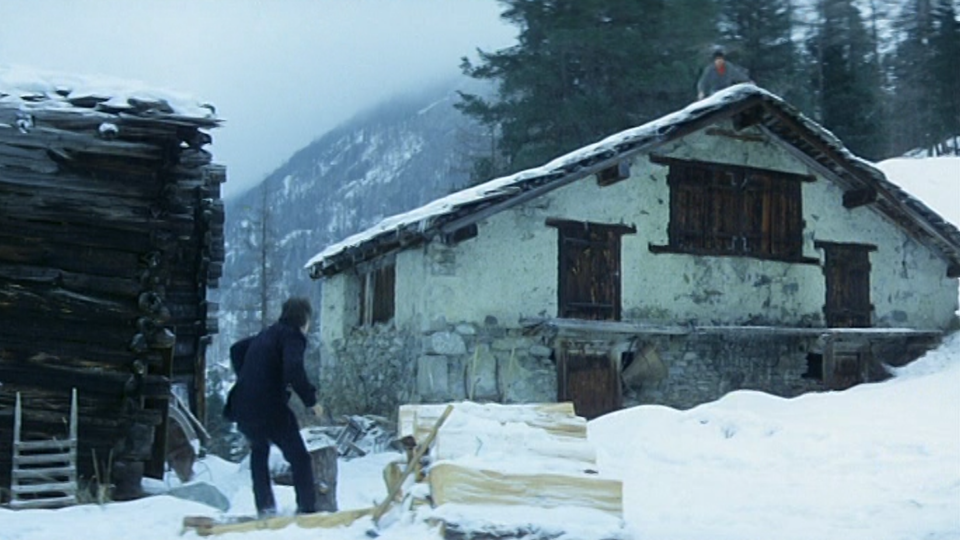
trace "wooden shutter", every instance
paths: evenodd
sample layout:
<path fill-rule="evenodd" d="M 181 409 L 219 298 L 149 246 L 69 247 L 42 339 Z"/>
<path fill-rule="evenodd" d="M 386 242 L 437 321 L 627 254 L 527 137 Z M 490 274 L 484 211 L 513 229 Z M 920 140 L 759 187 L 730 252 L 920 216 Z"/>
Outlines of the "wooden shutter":
<path fill-rule="evenodd" d="M 679 251 L 724 255 L 749 255 L 788 259 L 802 258 L 802 182 L 807 178 L 792 174 L 723 164 L 685 161 L 666 158 L 655 158 L 654 162 L 669 164 L 668 182 L 670 189 L 670 221 L 668 232 L 670 246 Z"/>
<path fill-rule="evenodd" d="M 390 321 L 394 317 L 395 307 L 395 264 L 390 264 L 377 269 L 373 274 L 372 278 L 373 288 L 373 302 L 372 323 L 385 323 Z"/>
<path fill-rule="evenodd" d="M 709 185 L 710 217 L 708 224 L 709 228 L 705 232 L 705 246 L 709 251 L 717 253 L 734 253 L 740 251 L 740 238 L 742 234 L 742 221 L 744 216 L 743 203 L 739 178 L 733 172 L 719 171 L 713 171 L 713 177 Z"/>
<path fill-rule="evenodd" d="M 375 269 L 368 271 L 360 276 L 361 281 L 359 291 L 359 319 L 358 324 L 363 325 L 389 322 L 395 315 L 395 264 L 386 264 Z"/>
<path fill-rule="evenodd" d="M 558 286 L 559 317 L 597 320 L 619 320 L 621 311 L 620 240 L 621 235 L 635 230 L 626 226 L 552 220 L 547 225 L 557 226 L 559 243 Z"/>
<path fill-rule="evenodd" d="M 704 232 L 707 227 L 706 222 L 706 201 L 704 185 L 707 180 L 705 170 L 679 165 L 671 166 L 668 178 L 671 191 L 671 218 L 668 232 L 670 244 L 683 249 L 700 250 L 705 248 L 704 237 Z"/>
<path fill-rule="evenodd" d="M 774 256 L 787 257 L 802 257 L 802 242 L 803 224 L 801 208 L 802 195 L 800 182 L 792 181 L 770 181 L 767 213 L 769 217 L 769 225 L 765 235 L 769 237 L 768 246 L 763 252 Z"/>
<path fill-rule="evenodd" d="M 815 245 L 824 249 L 826 257 L 824 268 L 826 287 L 826 295 L 824 312 L 828 327 L 872 327 L 872 307 L 870 299 L 870 273 L 869 252 L 877 248 L 868 245 L 842 244 L 819 242 Z"/>

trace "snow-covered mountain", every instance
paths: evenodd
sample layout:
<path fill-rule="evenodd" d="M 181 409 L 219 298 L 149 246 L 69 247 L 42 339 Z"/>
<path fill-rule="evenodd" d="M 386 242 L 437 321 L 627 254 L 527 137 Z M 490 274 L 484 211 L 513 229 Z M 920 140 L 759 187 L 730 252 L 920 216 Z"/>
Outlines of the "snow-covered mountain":
<path fill-rule="evenodd" d="M 292 294 L 310 297 L 315 307 L 319 305 L 320 283 L 310 279 L 304 266 L 308 259 L 327 245 L 370 226 L 389 215 L 406 211 L 463 186 L 468 180 L 468 150 L 480 131 L 453 106 L 458 100 L 456 90 L 477 84 L 468 80 L 459 80 L 412 95 L 396 98 L 365 113 L 326 134 L 298 152 L 257 186 L 226 202 L 226 260 L 219 292 L 219 332 L 206 355 L 210 367 L 226 366 L 229 344 L 261 328 L 261 314 L 266 303 L 266 323 L 276 320 L 283 300 Z"/>

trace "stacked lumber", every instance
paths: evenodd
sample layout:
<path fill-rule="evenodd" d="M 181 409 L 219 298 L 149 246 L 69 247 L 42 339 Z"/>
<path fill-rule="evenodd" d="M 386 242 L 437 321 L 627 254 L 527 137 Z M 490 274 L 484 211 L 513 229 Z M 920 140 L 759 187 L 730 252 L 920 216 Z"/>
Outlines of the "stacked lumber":
<path fill-rule="evenodd" d="M 499 405 L 460 402 L 453 405 L 452 413 L 443 423 L 441 416 L 449 405 L 402 405 L 399 412 L 399 434 L 402 439 L 424 441 L 438 424 L 442 424 L 435 434 L 429 460 L 418 479 L 429 486 L 429 501 L 437 510 L 451 504 L 459 509 L 455 512 L 438 514 L 447 538 L 470 538 L 472 534 L 492 534 L 488 525 L 481 531 L 469 531 L 477 519 L 462 524 L 448 516 L 463 515 L 463 507 L 478 507 L 480 514 L 496 514 L 496 508 L 524 508 L 561 509 L 565 512 L 602 513 L 620 523 L 622 519 L 622 482 L 600 476 L 595 452 L 587 440 L 586 420 L 575 415 L 573 403 Z M 499 533 L 485 538 L 537 538 L 538 525 L 524 524 L 522 528 L 512 531 L 501 527 Z M 542 532 L 543 538 L 552 537 L 553 532 Z M 422 491 L 409 487 L 411 493 Z"/>
<path fill-rule="evenodd" d="M 162 475 L 171 385 L 179 383 L 186 388 L 194 414 L 203 410 L 204 348 L 215 329 L 216 305 L 207 302 L 207 287 L 215 287 L 222 272 L 224 211 L 219 192 L 226 173 L 203 147 L 212 140 L 204 131 L 220 125 L 215 116 L 183 112 L 164 100 L 74 93 L 69 86 L 35 85 L 28 91 L 0 87 L 0 394 L 0 487 L 9 483 L 13 398 L 19 391 L 31 430 L 25 437 L 43 440 L 61 432 L 72 388 L 79 391 L 79 465 L 81 477 L 92 475 L 94 454 L 103 461 L 140 463 L 129 468 L 135 476 L 144 466 L 152 476 Z"/>

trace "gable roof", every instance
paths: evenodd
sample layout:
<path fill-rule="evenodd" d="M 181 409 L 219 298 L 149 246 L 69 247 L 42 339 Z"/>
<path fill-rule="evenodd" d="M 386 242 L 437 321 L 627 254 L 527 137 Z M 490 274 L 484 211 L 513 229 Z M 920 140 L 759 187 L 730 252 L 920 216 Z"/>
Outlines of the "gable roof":
<path fill-rule="evenodd" d="M 379 255 L 424 243 L 435 237 L 448 235 L 489 216 L 600 171 L 624 159 L 651 151 L 660 146 L 727 118 L 732 118 L 738 128 L 753 125 L 767 133 L 795 157 L 835 182 L 862 202 L 872 204 L 902 227 L 930 245 L 950 261 L 949 277 L 960 277 L 960 231 L 921 202 L 891 182 L 872 164 L 854 155 L 831 133 L 770 92 L 748 83 L 731 87 L 670 114 L 638 127 L 629 129 L 555 159 L 549 163 L 459 191 L 413 210 L 386 218 L 376 225 L 327 247 L 308 261 L 306 267 L 314 279 L 336 274 Z"/>

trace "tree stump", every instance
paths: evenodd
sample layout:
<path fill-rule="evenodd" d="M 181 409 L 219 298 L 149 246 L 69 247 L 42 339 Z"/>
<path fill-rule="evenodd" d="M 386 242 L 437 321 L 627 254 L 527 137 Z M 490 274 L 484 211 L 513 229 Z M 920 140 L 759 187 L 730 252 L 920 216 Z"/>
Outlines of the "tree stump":
<path fill-rule="evenodd" d="M 338 459 L 339 455 L 335 440 L 325 436 L 315 436 L 306 430 L 301 432 L 304 436 L 307 450 L 310 456 L 312 469 L 314 474 L 317 508 L 318 512 L 335 512 L 339 509 L 336 500 L 337 494 Z M 292 472 L 287 464 L 282 470 L 274 473 L 273 480 L 277 485 L 293 486 Z"/>
<path fill-rule="evenodd" d="M 334 512 L 338 511 L 337 500 L 338 452 L 335 445 L 309 449 L 316 484 L 317 502 L 317 510 L 323 512 Z"/>

